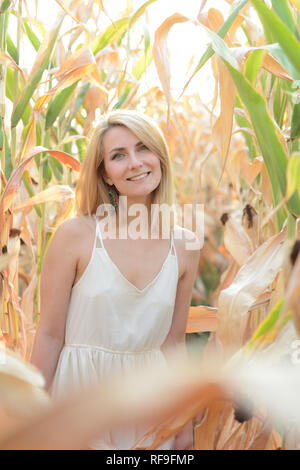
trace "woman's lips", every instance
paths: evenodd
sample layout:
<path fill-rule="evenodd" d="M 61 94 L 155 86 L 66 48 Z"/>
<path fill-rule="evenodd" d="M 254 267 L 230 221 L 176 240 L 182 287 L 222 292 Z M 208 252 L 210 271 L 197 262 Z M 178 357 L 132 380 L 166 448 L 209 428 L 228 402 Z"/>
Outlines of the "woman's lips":
<path fill-rule="evenodd" d="M 141 177 L 135 180 L 129 179 L 127 179 L 128 181 L 135 182 L 143 181 L 148 177 L 151 172 L 147 172 L 147 174 L 146 172 L 142 178 L 142 175 L 140 175 Z"/>

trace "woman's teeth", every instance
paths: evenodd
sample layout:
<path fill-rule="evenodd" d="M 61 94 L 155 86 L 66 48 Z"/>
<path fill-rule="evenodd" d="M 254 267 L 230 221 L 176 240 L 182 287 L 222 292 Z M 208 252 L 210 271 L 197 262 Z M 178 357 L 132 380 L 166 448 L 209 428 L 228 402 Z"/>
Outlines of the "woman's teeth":
<path fill-rule="evenodd" d="M 149 172 L 147 173 L 145 173 L 137 177 L 128 179 L 130 181 L 135 181 L 139 180 L 144 179 L 148 176 Z"/>

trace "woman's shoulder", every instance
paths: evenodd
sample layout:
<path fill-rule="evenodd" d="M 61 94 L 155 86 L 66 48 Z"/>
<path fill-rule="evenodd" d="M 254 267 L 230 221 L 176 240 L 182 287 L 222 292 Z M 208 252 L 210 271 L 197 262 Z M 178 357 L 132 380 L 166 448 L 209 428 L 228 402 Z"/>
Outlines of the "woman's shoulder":
<path fill-rule="evenodd" d="M 64 234 L 68 237 L 70 234 L 73 238 L 75 236 L 82 237 L 83 233 L 93 230 L 95 226 L 95 222 L 93 217 L 89 216 L 73 216 L 75 217 L 70 217 L 64 220 L 59 226 L 57 230 Z"/>
<path fill-rule="evenodd" d="M 189 242 L 191 243 L 195 243 L 200 242 L 199 237 L 192 230 L 188 229 L 185 227 L 175 224 L 174 229 L 174 238 L 180 240 L 182 244 L 185 244 Z"/>

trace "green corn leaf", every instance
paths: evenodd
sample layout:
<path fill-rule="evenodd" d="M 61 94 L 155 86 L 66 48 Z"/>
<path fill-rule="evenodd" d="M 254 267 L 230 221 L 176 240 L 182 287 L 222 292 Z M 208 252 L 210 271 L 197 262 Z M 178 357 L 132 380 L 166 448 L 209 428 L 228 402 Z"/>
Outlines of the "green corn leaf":
<path fill-rule="evenodd" d="M 127 29 L 130 21 L 130 17 L 126 17 L 119 20 L 115 22 L 111 25 L 107 27 L 105 31 L 97 38 L 92 42 L 90 46 L 93 53 L 95 55 L 110 43 L 118 39 L 123 36 Z"/>
<path fill-rule="evenodd" d="M 249 55 L 245 63 L 245 75 L 248 80 L 249 80 L 253 85 L 255 81 L 259 71 L 261 69 L 265 53 L 266 52 L 262 49 L 257 49 L 259 50 L 253 50 Z"/>
<path fill-rule="evenodd" d="M 137 20 L 145 11 L 148 6 L 158 0 L 147 0 L 144 4 L 140 6 L 132 16 L 131 16 L 129 24 L 129 29 Z"/>
<path fill-rule="evenodd" d="M 38 51 L 39 48 L 41 44 L 40 41 L 29 26 L 26 20 L 23 17 L 22 21 L 23 21 L 24 28 L 26 32 L 28 38 L 36 51 Z"/>
<path fill-rule="evenodd" d="M 152 48 L 153 47 L 149 47 L 143 56 L 141 56 L 134 66 L 132 70 L 133 77 L 138 81 L 151 63 L 153 59 Z"/>
<path fill-rule="evenodd" d="M 52 171 L 48 161 L 48 159 L 43 162 L 42 174 L 43 172 L 43 179 L 44 179 L 46 184 L 50 182 L 52 178 Z"/>
<path fill-rule="evenodd" d="M 296 152 L 291 155 L 291 156 L 288 163 L 287 178 L 287 192 L 286 197 L 289 198 L 293 195 L 295 191 L 300 191 L 300 152 Z"/>
<path fill-rule="evenodd" d="M 246 347 L 247 349 L 251 349 L 259 339 L 260 339 L 273 328 L 277 321 L 278 321 L 285 299 L 281 299 L 274 307 L 264 320 L 263 320 L 254 333 L 251 339 L 247 344 Z"/>
<path fill-rule="evenodd" d="M 4 13 L 9 7 L 11 4 L 11 0 L 3 0 L 0 6 L 0 14 Z"/>
<path fill-rule="evenodd" d="M 6 97 L 12 102 L 14 102 L 13 96 L 14 78 L 14 72 L 11 68 L 7 68 L 6 73 Z M 22 119 L 24 126 L 28 123 L 30 116 L 31 112 L 31 108 L 28 104 L 23 114 Z M 20 86 L 19 88 L 19 94 L 20 92 Z"/>
<path fill-rule="evenodd" d="M 14 71 L 9 68 L 7 68 L 6 73 L 6 96 L 9 100 L 13 102 L 13 91 Z"/>
<path fill-rule="evenodd" d="M 47 129 L 52 126 L 58 116 L 64 108 L 66 105 L 76 87 L 78 83 L 78 80 L 77 82 L 59 92 L 52 101 L 49 105 L 48 108 L 46 116 L 46 125 L 45 123 L 46 129 Z"/>
<path fill-rule="evenodd" d="M 18 51 L 13 42 L 8 32 L 6 35 L 6 42 L 7 50 L 9 54 L 14 60 L 18 65 L 19 63 L 19 55 Z"/>
<path fill-rule="evenodd" d="M 75 102 L 75 104 L 72 115 L 69 116 L 69 122 L 65 129 L 65 131 L 63 137 L 68 133 L 71 126 L 73 120 L 76 116 L 78 112 L 84 101 L 85 96 L 90 86 L 90 83 L 86 83 L 82 88 Z"/>
<path fill-rule="evenodd" d="M 291 139 L 297 138 L 300 137 L 300 102 L 296 104 L 295 103 L 293 110 L 291 126 L 291 133 L 290 135 Z"/>
<path fill-rule="evenodd" d="M 253 137 L 246 132 L 242 132 L 245 139 L 246 144 L 248 148 L 248 158 L 252 161 L 253 161 L 257 154 L 256 148 L 254 143 L 253 141 Z M 242 128 L 251 128 L 251 126 L 249 122 L 246 118 L 242 116 L 237 113 L 235 113 L 235 120 L 239 127 Z M 241 102 L 238 96 L 236 96 L 235 107 L 235 109 L 239 109 L 238 108 L 242 109 L 243 107 Z"/>
<path fill-rule="evenodd" d="M 23 91 L 22 95 L 20 99 L 17 103 L 12 115 L 11 120 L 11 128 L 16 127 L 19 121 L 22 117 L 27 106 L 36 89 L 36 88 L 42 77 L 44 70 L 48 67 L 51 55 L 56 42 L 60 27 L 62 23 L 64 17 L 62 17 L 48 45 L 47 51 L 41 65 L 37 71 L 34 75 L 32 79 L 25 87 Z"/>
<path fill-rule="evenodd" d="M 130 92 L 132 88 L 132 84 L 131 83 L 126 85 L 125 90 L 118 101 L 113 107 L 113 110 L 121 108 L 122 104 L 124 103 Z"/>
<path fill-rule="evenodd" d="M 282 21 L 278 15 L 268 8 L 262 0 L 250 0 L 257 12 L 264 27 L 266 35 L 271 36 L 272 42 L 278 42 L 288 58 L 299 74 L 300 74 L 300 43 L 295 36 L 291 31 L 287 25 Z"/>
<path fill-rule="evenodd" d="M 288 4 L 287 0 L 272 0 L 272 4 L 273 8 L 276 13 L 286 25 L 294 35 L 296 35 L 299 39 L 297 31 L 297 27 L 294 20 L 292 13 Z"/>
<path fill-rule="evenodd" d="M 275 122 L 276 121 L 279 125 L 281 113 L 281 92 L 282 88 L 280 83 L 278 80 L 274 93 L 273 110 Z"/>
<path fill-rule="evenodd" d="M 64 172 L 63 170 L 63 166 L 59 160 L 54 157 L 50 155 L 48 157 L 48 161 L 49 167 L 50 167 L 58 182 L 62 182 L 63 180 L 63 176 Z"/>

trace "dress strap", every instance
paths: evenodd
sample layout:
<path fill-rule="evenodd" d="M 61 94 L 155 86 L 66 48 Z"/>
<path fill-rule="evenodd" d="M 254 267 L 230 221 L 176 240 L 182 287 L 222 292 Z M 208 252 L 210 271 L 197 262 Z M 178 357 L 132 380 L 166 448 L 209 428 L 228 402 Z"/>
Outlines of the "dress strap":
<path fill-rule="evenodd" d="M 174 227 L 173 230 L 171 232 L 171 254 L 176 255 L 174 256 L 178 256 L 176 254 L 176 251 L 174 241 Z"/>
<path fill-rule="evenodd" d="M 102 248 L 104 248 L 102 236 L 100 226 L 99 219 L 98 221 L 95 215 L 96 226 L 95 241 L 95 247 L 97 246 L 97 242 L 98 238 L 99 238 L 101 245 Z"/>

